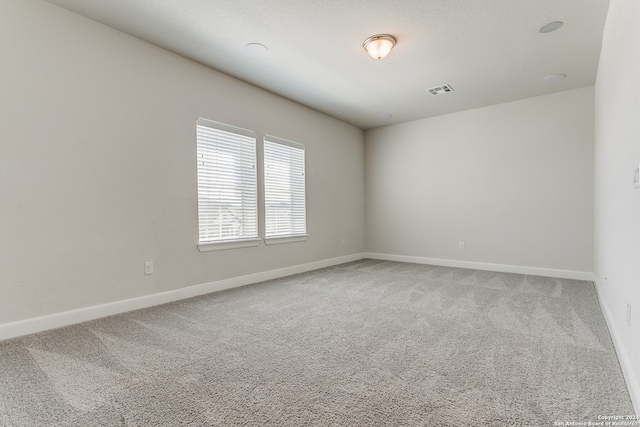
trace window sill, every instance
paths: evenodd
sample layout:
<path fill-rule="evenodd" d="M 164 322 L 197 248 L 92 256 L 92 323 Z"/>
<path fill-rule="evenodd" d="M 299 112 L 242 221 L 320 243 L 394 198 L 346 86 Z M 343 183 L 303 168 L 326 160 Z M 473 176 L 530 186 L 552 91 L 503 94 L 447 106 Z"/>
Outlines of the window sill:
<path fill-rule="evenodd" d="M 207 252 L 212 251 L 234 249 L 259 246 L 261 239 L 257 239 L 228 241 L 217 242 L 198 244 L 198 250 L 201 252 Z"/>
<path fill-rule="evenodd" d="M 308 239 L 308 235 L 307 234 L 303 235 L 287 236 L 264 238 L 265 244 L 270 245 L 296 242 L 305 241 Z"/>

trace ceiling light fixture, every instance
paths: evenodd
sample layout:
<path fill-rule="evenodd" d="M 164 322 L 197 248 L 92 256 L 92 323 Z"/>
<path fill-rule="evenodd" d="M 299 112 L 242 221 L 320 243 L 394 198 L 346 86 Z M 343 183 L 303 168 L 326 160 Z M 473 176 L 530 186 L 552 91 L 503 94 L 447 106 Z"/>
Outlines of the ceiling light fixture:
<path fill-rule="evenodd" d="M 380 34 L 369 37 L 363 43 L 364 48 L 370 56 L 374 59 L 380 60 L 384 58 L 389 54 L 391 50 L 396 44 L 396 40 L 393 36 L 386 34 Z"/>

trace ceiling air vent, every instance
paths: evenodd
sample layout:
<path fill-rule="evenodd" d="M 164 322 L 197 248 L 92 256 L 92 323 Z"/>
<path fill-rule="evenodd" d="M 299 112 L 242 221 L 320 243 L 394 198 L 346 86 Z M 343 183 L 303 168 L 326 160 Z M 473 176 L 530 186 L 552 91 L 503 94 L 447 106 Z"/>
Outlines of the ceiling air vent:
<path fill-rule="evenodd" d="M 444 85 L 443 85 L 427 89 L 427 91 L 433 95 L 436 95 L 453 91 L 453 89 L 450 85 L 446 84 Z"/>

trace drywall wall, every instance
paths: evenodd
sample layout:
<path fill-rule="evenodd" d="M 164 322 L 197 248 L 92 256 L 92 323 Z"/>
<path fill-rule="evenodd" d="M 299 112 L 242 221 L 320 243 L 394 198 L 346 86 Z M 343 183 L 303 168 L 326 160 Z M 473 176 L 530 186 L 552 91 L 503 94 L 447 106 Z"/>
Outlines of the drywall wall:
<path fill-rule="evenodd" d="M 640 190 L 634 189 L 633 178 L 640 159 L 640 41 L 640 3 L 635 0 L 620 0 L 611 2 L 604 33 L 602 49 L 595 88 L 595 269 L 601 302 L 607 313 L 611 330 L 617 344 L 623 366 L 635 400 L 636 410 L 640 414 Z M 631 320 L 627 322 L 627 306 L 631 305 Z"/>
<path fill-rule="evenodd" d="M 371 130 L 365 132 L 366 174 L 366 223 L 367 251 L 374 253 L 581 272 L 592 272 L 593 251 L 593 87 L 559 93 Z M 465 250 L 458 249 L 460 241 L 465 241 Z"/>
<path fill-rule="evenodd" d="M 225 279 L 360 253 L 364 251 L 364 148 L 361 130 L 197 64 L 41 0 L 0 0 L 0 187 L 0 324 L 178 289 Z M 306 145 L 308 241 L 296 243 L 203 253 L 198 252 L 195 124 L 198 116 L 300 142 Z M 144 276 L 143 261 L 155 262 L 155 274 Z"/>

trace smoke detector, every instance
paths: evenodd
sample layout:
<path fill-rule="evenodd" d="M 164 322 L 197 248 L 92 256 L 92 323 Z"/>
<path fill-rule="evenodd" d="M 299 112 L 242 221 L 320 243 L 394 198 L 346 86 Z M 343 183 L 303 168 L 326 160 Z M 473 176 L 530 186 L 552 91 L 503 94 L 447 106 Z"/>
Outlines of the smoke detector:
<path fill-rule="evenodd" d="M 453 92 L 453 88 L 448 84 L 444 84 L 446 85 L 437 86 L 432 88 L 427 89 L 428 92 L 435 96 L 444 93 Z"/>

